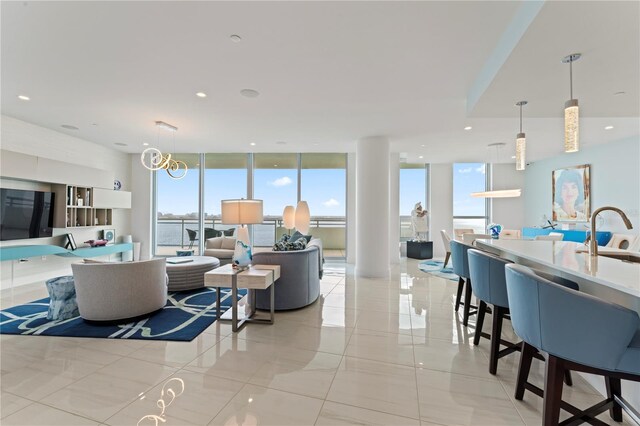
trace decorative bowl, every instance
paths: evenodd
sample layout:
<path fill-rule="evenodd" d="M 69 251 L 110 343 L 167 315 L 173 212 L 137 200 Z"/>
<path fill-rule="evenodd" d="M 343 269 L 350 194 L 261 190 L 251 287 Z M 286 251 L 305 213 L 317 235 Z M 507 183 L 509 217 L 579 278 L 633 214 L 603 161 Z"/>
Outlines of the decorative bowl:
<path fill-rule="evenodd" d="M 84 242 L 87 243 L 92 247 L 96 247 L 105 246 L 108 242 L 109 241 L 104 239 L 101 239 L 97 240 L 89 240 Z"/>

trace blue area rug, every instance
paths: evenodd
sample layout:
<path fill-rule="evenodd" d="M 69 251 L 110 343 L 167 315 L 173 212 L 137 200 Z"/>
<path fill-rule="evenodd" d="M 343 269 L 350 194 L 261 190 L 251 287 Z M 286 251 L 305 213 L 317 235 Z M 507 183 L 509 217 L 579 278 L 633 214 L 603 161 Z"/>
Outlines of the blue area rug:
<path fill-rule="evenodd" d="M 128 339 L 179 341 L 191 341 L 215 321 L 217 313 L 215 288 L 204 288 L 199 290 L 169 293 L 167 304 L 163 309 L 146 318 L 134 322 L 112 325 L 97 325 L 86 322 L 78 316 L 67 320 L 49 321 L 46 317 L 49 304 L 49 297 L 0 311 L 0 334 L 36 335 L 53 336 Z M 221 313 L 231 308 L 231 289 L 222 289 Z M 245 295 L 247 290 L 238 290 L 238 299 Z"/>
<path fill-rule="evenodd" d="M 424 272 L 446 279 L 457 282 L 459 278 L 458 275 L 454 274 L 451 267 L 443 268 L 444 264 L 442 261 L 425 260 L 419 264 L 419 269 Z M 448 263 L 451 264 L 451 262 Z"/>

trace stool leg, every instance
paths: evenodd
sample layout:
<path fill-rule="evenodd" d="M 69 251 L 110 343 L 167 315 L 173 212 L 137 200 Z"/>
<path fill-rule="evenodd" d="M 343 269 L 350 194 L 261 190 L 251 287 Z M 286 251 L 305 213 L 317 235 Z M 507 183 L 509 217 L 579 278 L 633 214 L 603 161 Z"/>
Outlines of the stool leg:
<path fill-rule="evenodd" d="M 464 309 L 463 312 L 463 325 L 468 327 L 468 322 L 470 314 L 471 300 L 472 292 L 471 281 L 468 277 L 466 280 L 465 289 Z"/>
<path fill-rule="evenodd" d="M 572 378 L 570 370 L 566 370 L 564 374 L 564 381 L 567 386 L 573 386 Z"/>
<path fill-rule="evenodd" d="M 546 362 L 543 411 L 543 424 L 546 426 L 557 426 L 559 422 L 559 417 L 563 386 L 563 381 L 565 368 L 563 360 L 550 354 Z"/>
<path fill-rule="evenodd" d="M 521 356 L 519 366 L 514 398 L 517 400 L 522 400 L 524 396 L 525 389 L 525 385 L 527 382 L 532 362 L 533 356 L 537 351 L 534 347 L 524 342 L 522 342 Z"/>
<path fill-rule="evenodd" d="M 621 397 L 621 382 L 619 378 L 605 377 L 606 386 L 607 394 L 607 398 L 613 399 L 615 395 Z M 622 412 L 622 408 L 615 401 L 613 405 L 609 410 L 610 416 L 614 421 L 619 422 L 623 421 Z"/>
<path fill-rule="evenodd" d="M 443 269 L 447 267 L 448 262 L 450 258 L 451 253 L 449 252 L 447 252 L 445 258 L 444 262 Z"/>
<path fill-rule="evenodd" d="M 490 365 L 489 370 L 492 375 L 495 375 L 497 373 L 498 357 L 500 346 L 501 334 L 504 311 L 504 308 L 494 305 L 492 313 L 492 328 L 491 337 L 490 360 Z"/>
<path fill-rule="evenodd" d="M 459 277 L 458 287 L 457 291 L 455 307 L 455 312 L 458 312 L 459 308 L 461 304 L 461 299 L 462 293 L 464 286 L 464 279 L 461 277 Z"/>
<path fill-rule="evenodd" d="M 486 311 L 487 306 L 485 302 L 481 300 L 478 309 L 476 328 L 474 339 L 474 345 L 478 345 L 481 337 L 482 329 Z"/>

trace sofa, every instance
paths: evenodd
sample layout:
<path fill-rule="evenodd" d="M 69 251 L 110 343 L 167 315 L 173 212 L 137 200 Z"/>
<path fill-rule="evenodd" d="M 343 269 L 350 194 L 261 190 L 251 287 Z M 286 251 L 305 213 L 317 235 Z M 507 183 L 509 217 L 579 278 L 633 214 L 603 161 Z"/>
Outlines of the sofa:
<path fill-rule="evenodd" d="M 320 280 L 322 276 L 322 265 L 323 261 L 322 250 L 322 240 L 313 237 L 307 245 L 307 249 L 294 251 L 278 251 L 260 252 L 253 255 L 253 264 L 281 265 L 280 277 L 275 285 L 275 310 L 288 310 L 301 308 L 315 302 L 320 293 Z M 270 291 L 256 291 L 256 308 L 269 310 L 270 305 Z"/>
<path fill-rule="evenodd" d="M 136 318 L 150 314 L 164 307 L 167 301 L 167 288 L 166 265 L 164 258 L 143 261 L 114 263 L 102 263 L 96 262 L 71 264 L 75 285 L 77 302 L 80 315 L 83 319 L 90 321 L 113 321 Z"/>
<path fill-rule="evenodd" d="M 236 238 L 225 236 L 206 239 L 205 246 L 204 255 L 219 258 L 221 266 L 227 264 L 231 263 L 236 243 Z"/>

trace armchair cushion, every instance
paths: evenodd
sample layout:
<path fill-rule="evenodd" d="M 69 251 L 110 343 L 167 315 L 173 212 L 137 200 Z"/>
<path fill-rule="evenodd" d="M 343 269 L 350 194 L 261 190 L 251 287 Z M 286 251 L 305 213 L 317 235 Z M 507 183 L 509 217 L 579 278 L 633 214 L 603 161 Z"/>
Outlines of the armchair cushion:
<path fill-rule="evenodd" d="M 208 249 L 218 249 L 222 248 L 222 244 L 223 238 L 221 237 L 213 237 L 215 238 L 210 238 L 206 240 L 206 243 L 205 248 Z"/>

